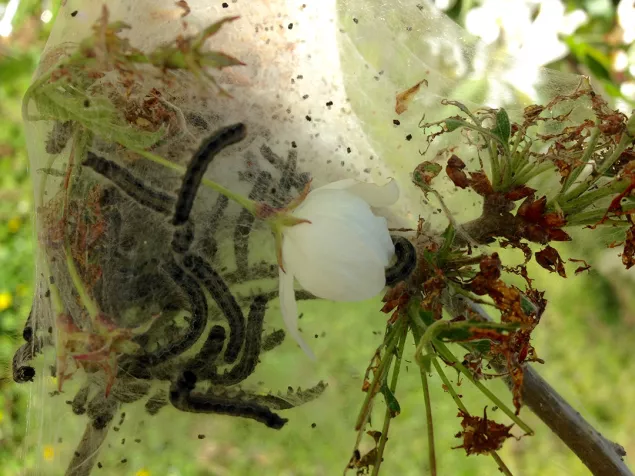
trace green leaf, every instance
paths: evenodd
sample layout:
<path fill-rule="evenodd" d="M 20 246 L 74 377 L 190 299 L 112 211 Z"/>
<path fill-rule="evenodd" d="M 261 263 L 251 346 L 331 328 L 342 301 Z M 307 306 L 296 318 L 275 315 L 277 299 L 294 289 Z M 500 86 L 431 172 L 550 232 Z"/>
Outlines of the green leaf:
<path fill-rule="evenodd" d="M 470 329 L 465 328 L 457 328 L 455 329 L 441 330 L 437 335 L 437 338 L 444 341 L 449 342 L 464 341 L 468 339 L 471 335 Z"/>
<path fill-rule="evenodd" d="M 444 239 L 443 244 L 437 255 L 437 261 L 438 265 L 442 265 L 447 259 L 448 255 L 452 248 L 453 243 L 456 235 L 456 230 L 452 224 L 449 224 L 442 236 Z"/>
<path fill-rule="evenodd" d="M 501 108 L 497 113 L 496 118 L 496 125 L 493 131 L 498 137 L 500 137 L 504 144 L 508 144 L 511 133 L 511 126 L 510 122 L 509 117 L 505 109 Z"/>
<path fill-rule="evenodd" d="M 438 176 L 442 169 L 442 165 L 433 162 L 425 161 L 417 166 L 413 172 L 413 180 L 414 184 L 420 188 L 425 192 L 429 192 L 431 188 L 430 185 L 433 179 Z"/>
<path fill-rule="evenodd" d="M 449 119 L 445 119 L 445 124 L 448 132 L 451 132 L 455 130 L 464 125 L 462 121 L 452 118 L 447 118 Z"/>
<path fill-rule="evenodd" d="M 433 312 L 424 310 L 419 310 L 419 316 L 424 323 L 428 326 L 432 325 L 435 321 Z"/>
<path fill-rule="evenodd" d="M 399 403 L 395 396 L 388 386 L 387 386 L 385 380 L 381 386 L 380 390 L 384 397 L 387 406 L 390 412 L 391 419 L 399 415 L 401 411 Z M 424 360 L 427 356 L 424 356 Z"/>
<path fill-rule="evenodd" d="M 230 55 L 220 52 L 210 51 L 212 52 L 205 53 L 201 58 L 201 65 L 218 69 L 221 69 L 226 67 L 233 66 L 244 65 L 244 63 L 236 58 Z"/>
<path fill-rule="evenodd" d="M 487 340 L 480 340 L 476 341 L 473 341 L 471 344 L 474 349 L 482 354 L 487 354 L 490 352 L 491 348 L 491 341 Z"/>
<path fill-rule="evenodd" d="M 521 295 L 521 300 L 520 302 L 521 306 L 521 310 L 528 316 L 536 312 L 537 312 L 538 308 L 535 303 L 528 298 L 528 297 L 524 295 L 525 294 Z"/>
<path fill-rule="evenodd" d="M 618 86 L 617 86 L 610 80 L 601 80 L 603 86 L 606 93 L 612 97 L 621 98 L 628 100 L 628 98 L 624 98 L 624 97 L 621 91 Z"/>
<path fill-rule="evenodd" d="M 611 76 L 608 68 L 598 59 L 596 55 L 588 54 L 584 57 L 583 61 L 589 68 L 595 77 L 605 80 L 610 80 Z"/>
<path fill-rule="evenodd" d="M 508 332 L 519 326 L 515 324 L 497 323 L 485 323 L 481 321 L 471 321 L 457 321 L 455 326 L 446 328 L 438 331 L 436 338 L 444 342 L 457 342 L 469 340 L 472 336 L 472 328 L 484 328 L 497 329 L 497 332 Z M 453 324 L 449 321 L 446 321 L 450 327 Z M 490 342 L 486 338 L 485 342 Z"/>
<path fill-rule="evenodd" d="M 202 31 L 194 44 L 194 48 L 200 48 L 206 40 L 215 35 L 222 27 L 226 23 L 230 23 L 240 18 L 237 16 L 232 16 L 230 17 L 226 17 L 221 19 L 215 23 L 207 27 Z"/>
<path fill-rule="evenodd" d="M 59 85 L 52 84 L 37 89 L 33 94 L 33 98 L 41 115 L 51 119 L 55 119 L 64 122 L 71 120 L 80 124 L 98 136 L 110 141 L 118 143 L 126 147 L 145 149 L 150 147 L 160 140 L 165 132 L 164 126 L 154 132 L 137 129 L 127 122 L 111 102 L 103 97 L 90 97 L 83 94 L 61 89 Z"/>
<path fill-rule="evenodd" d="M 25 53 L 15 54 L 10 49 L 7 56 L 0 56 L 0 84 L 4 86 L 22 78 L 31 75 L 37 64 L 36 56 Z"/>
<path fill-rule="evenodd" d="M 432 360 L 436 357 L 432 354 L 426 354 L 421 357 L 420 362 L 423 366 L 424 370 L 428 373 L 431 372 L 432 364 Z"/>

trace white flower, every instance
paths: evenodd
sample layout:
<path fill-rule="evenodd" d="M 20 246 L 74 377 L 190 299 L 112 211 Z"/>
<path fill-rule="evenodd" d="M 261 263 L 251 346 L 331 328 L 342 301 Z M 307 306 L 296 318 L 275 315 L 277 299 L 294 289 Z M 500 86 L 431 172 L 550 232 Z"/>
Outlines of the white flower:
<path fill-rule="evenodd" d="M 282 315 L 288 331 L 309 357 L 315 358 L 311 350 L 301 337 L 298 328 L 298 313 L 294 289 L 294 277 L 304 289 L 320 298 L 336 301 L 361 301 L 377 295 L 385 286 L 385 270 L 394 255 L 394 246 L 389 234 L 386 219 L 374 215 L 370 208 L 389 206 L 396 202 L 399 196 L 399 188 L 394 180 L 383 186 L 348 179 L 329 184 L 310 192 L 306 198 L 292 213 L 293 217 L 311 222 L 285 227 L 282 232 L 282 259 L 280 273 L 280 299 Z"/>

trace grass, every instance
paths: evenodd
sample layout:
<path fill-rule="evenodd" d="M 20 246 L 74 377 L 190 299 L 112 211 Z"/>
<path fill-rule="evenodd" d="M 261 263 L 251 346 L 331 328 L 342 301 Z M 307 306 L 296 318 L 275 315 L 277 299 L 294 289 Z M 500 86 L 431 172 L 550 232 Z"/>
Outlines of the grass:
<path fill-rule="evenodd" d="M 312 364 L 290 341 L 279 349 L 264 356 L 262 366 L 247 384 L 262 390 L 313 385 L 322 378 L 330 383 L 327 392 L 315 402 L 283 414 L 291 421 L 283 431 L 275 432 L 248 421 L 231 418 L 187 415 L 165 408 L 155 417 L 148 417 L 139 402 L 123 409 L 127 417 L 107 437 L 98 475 L 218 475 L 243 474 L 280 475 L 340 475 L 349 458 L 355 438 L 353 426 L 364 395 L 360 390 L 364 371 L 381 336 L 386 316 L 378 312 L 379 301 L 361 304 L 301 303 L 303 329 L 318 357 L 318 364 Z M 20 99 L 28 85 L 46 34 L 44 29 L 29 37 L 18 28 L 7 53 L 0 56 L 0 221 L 0 475 L 25 474 L 60 475 L 83 430 L 86 418 L 73 416 L 64 400 L 73 393 L 71 384 L 64 394 L 50 400 L 46 393 L 56 388 L 54 380 L 47 377 L 38 384 L 15 386 L 10 379 L 9 361 L 19 341 L 21 328 L 29 310 L 33 288 L 34 237 L 32 223 L 32 193 L 20 114 Z M 595 271 L 565 280 L 534 268 L 540 289 L 546 289 L 550 306 L 535 334 L 535 346 L 546 363 L 538 371 L 605 435 L 621 443 L 629 454 L 635 454 L 635 415 L 631 410 L 635 364 L 629 349 L 635 336 L 635 306 L 629 290 L 634 286 L 632 274 L 618 271 L 614 249 L 605 254 L 590 240 L 582 249 L 564 249 L 566 257 L 592 256 Z M 415 345 L 408 341 L 397 393 L 402 412 L 392 423 L 382 474 L 425 474 L 427 459 L 425 412 L 418 371 L 412 357 Z M 500 454 L 515 475 L 587 474 L 586 469 L 546 427 L 525 409 L 522 414 L 537 436 L 509 442 Z M 464 455 L 453 435 L 460 429 L 456 406 L 435 374 L 430 381 L 440 474 L 467 475 L 496 475 L 496 468 L 489 458 Z M 472 412 L 478 413 L 487 402 L 464 381 L 457 389 Z M 36 426 L 46 420 L 45 439 L 34 441 Z M 507 401 L 512 400 L 500 381 L 490 384 Z M 380 428 L 382 410 L 378 404 L 372 427 Z M 17 25 L 26 25 L 32 18 L 22 10 Z M 266 318 L 280 326 L 274 306 Z M 37 2 L 24 2 L 26 8 L 36 13 Z M 499 413 L 490 409 L 489 415 L 506 423 Z M 367 451 L 373 446 L 369 437 L 362 447 Z M 447 374 L 456 383 L 456 376 L 448 369 Z M 41 397 L 46 396 L 47 406 L 41 406 Z M 28 446 L 32 451 L 17 451 Z"/>

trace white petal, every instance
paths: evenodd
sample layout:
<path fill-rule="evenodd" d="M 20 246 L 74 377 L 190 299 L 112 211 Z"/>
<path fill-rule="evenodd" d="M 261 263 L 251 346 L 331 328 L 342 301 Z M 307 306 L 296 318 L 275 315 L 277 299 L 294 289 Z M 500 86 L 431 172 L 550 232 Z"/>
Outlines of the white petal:
<path fill-rule="evenodd" d="M 294 283 L 294 277 L 289 268 L 285 266 L 287 271 L 286 273 L 279 269 L 279 297 L 282 316 L 288 332 L 312 361 L 316 359 L 315 355 L 303 339 L 300 334 L 298 327 L 298 314 L 297 303 L 295 298 Z"/>
<path fill-rule="evenodd" d="M 320 190 L 337 189 L 343 189 L 360 197 L 371 206 L 376 208 L 381 207 L 386 207 L 395 204 L 399 197 L 399 188 L 396 180 L 392 179 L 386 184 L 382 186 L 368 182 L 362 182 L 351 179 L 346 179 L 331 183 L 314 190 L 315 193 Z"/>
<path fill-rule="evenodd" d="M 385 287 L 385 269 L 394 253 L 394 247 L 389 235 L 385 219 L 373 215 L 369 208 L 362 199 L 343 190 L 327 190 L 318 192 L 315 196 L 307 198 L 306 206 L 297 209 L 294 215 L 309 218 L 312 223 L 299 225 L 285 229 L 283 243 L 283 261 L 293 266 L 293 273 L 302 287 L 319 297 L 335 301 L 356 301 L 368 299 L 378 294 Z"/>
<path fill-rule="evenodd" d="M 305 252 L 305 248 L 295 246 L 294 241 L 285 239 L 286 243 L 283 247 L 284 258 L 290 262 L 299 263 L 296 276 L 301 286 L 305 289 L 318 297 L 334 301 L 358 301 L 368 299 L 379 293 L 385 287 L 385 267 L 372 256 L 360 241 L 348 240 L 345 245 L 329 242 L 320 243 L 320 249 Z"/>
<path fill-rule="evenodd" d="M 387 267 L 394 254 L 394 246 L 390 237 L 385 219 L 374 215 L 365 201 L 359 197 L 350 193 L 346 190 L 316 190 L 294 211 L 293 216 L 310 220 L 311 224 L 299 225 L 285 229 L 285 236 L 289 236 L 299 243 L 307 243 L 306 247 L 311 250 L 319 248 L 322 241 L 339 243 L 350 240 L 350 232 L 357 231 L 353 239 L 365 242 L 370 252 L 376 254 L 378 259 Z"/>

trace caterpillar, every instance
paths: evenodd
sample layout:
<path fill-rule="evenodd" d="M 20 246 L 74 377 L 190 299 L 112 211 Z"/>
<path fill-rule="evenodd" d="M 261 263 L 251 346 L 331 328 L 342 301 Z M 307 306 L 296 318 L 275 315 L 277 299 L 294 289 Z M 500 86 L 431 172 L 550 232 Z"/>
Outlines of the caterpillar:
<path fill-rule="evenodd" d="M 202 143 L 198 150 L 193 157 L 184 176 L 181 188 L 180 188 L 172 222 L 175 225 L 180 225 L 188 220 L 194 201 L 204 175 L 209 165 L 217 154 L 221 152 L 224 148 L 241 141 L 246 137 L 246 126 L 242 122 L 220 129 Z"/>
<path fill-rule="evenodd" d="M 214 372 L 204 374 L 204 378 L 209 379 L 212 384 L 219 384 L 225 386 L 235 385 L 245 379 L 254 372 L 260 355 L 262 330 L 267 301 L 265 297 L 261 295 L 255 297 L 251 305 L 249 313 L 243 352 L 240 362 L 229 371 L 221 375 Z"/>
<path fill-rule="evenodd" d="M 260 422 L 273 429 L 280 429 L 289 421 L 281 417 L 265 406 L 254 402 L 243 401 L 215 395 L 196 393 L 192 393 L 195 387 L 197 379 L 195 373 L 184 371 L 171 386 L 169 398 L 172 405 L 179 410 L 194 413 L 210 413 L 244 417 Z"/>
<path fill-rule="evenodd" d="M 403 237 L 393 235 L 391 236 L 395 249 L 396 261 L 391 267 L 387 268 L 385 273 L 387 286 L 391 286 L 409 277 L 416 267 L 417 260 L 415 247 L 410 241 Z"/>
<path fill-rule="evenodd" d="M 89 151 L 83 165 L 89 168 L 108 179 L 118 187 L 122 191 L 140 204 L 157 212 L 167 215 L 172 211 L 175 201 L 173 197 L 163 192 L 154 190 L 148 186 L 141 180 L 137 178 L 124 168 L 114 162 L 99 156 Z"/>
<path fill-rule="evenodd" d="M 183 263 L 186 268 L 203 284 L 227 319 L 230 329 L 230 337 L 224 355 L 224 359 L 226 363 L 234 363 L 243 345 L 245 334 L 245 325 L 243 313 L 235 298 L 225 283 L 217 272 L 204 260 L 197 256 L 188 253 L 184 258 Z"/>

